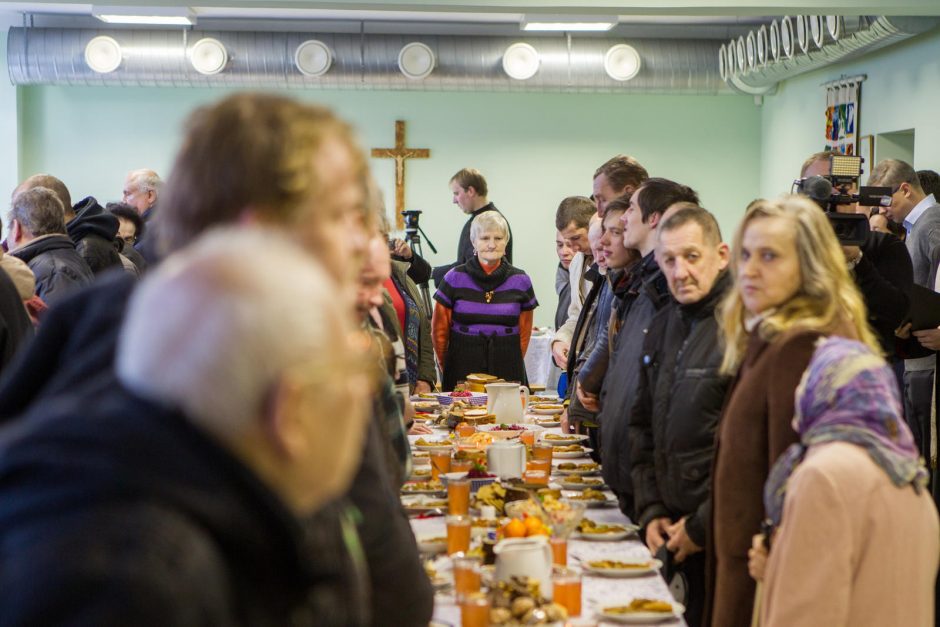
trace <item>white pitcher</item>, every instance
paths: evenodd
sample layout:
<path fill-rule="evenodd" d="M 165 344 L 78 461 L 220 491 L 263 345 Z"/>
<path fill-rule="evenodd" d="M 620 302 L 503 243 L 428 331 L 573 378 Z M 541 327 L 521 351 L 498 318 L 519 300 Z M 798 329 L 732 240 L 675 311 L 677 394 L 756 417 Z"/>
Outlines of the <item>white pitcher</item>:
<path fill-rule="evenodd" d="M 501 540 L 493 549 L 496 556 L 495 567 L 495 580 L 507 582 L 514 576 L 524 576 L 539 582 L 541 596 L 551 599 L 553 591 L 551 582 L 552 566 L 552 554 L 547 536 L 533 536 L 524 538 L 509 538 Z"/>
<path fill-rule="evenodd" d="M 526 467 L 526 449 L 522 442 L 517 441 L 495 441 L 487 447 L 487 470 L 501 479 L 521 478 Z"/>
<path fill-rule="evenodd" d="M 524 407 L 528 407 L 529 399 L 529 393 L 527 388 L 517 383 L 492 383 L 485 386 L 487 394 L 487 413 L 495 414 L 497 422 L 509 424 L 514 423 L 522 423 L 524 419 Z M 520 392 L 524 397 L 520 400 Z"/>

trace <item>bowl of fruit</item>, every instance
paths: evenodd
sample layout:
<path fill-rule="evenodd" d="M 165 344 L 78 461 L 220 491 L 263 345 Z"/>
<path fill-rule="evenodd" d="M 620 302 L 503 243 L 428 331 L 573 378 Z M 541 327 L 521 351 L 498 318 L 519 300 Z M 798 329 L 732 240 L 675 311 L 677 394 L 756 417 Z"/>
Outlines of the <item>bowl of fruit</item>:
<path fill-rule="evenodd" d="M 471 493 L 475 493 L 484 486 L 494 483 L 497 479 L 496 475 L 489 474 L 483 466 L 478 463 L 474 463 L 474 466 L 468 472 L 458 472 L 446 473 L 442 475 L 441 479 L 445 489 L 449 479 L 466 478 L 470 478 L 471 488 Z"/>

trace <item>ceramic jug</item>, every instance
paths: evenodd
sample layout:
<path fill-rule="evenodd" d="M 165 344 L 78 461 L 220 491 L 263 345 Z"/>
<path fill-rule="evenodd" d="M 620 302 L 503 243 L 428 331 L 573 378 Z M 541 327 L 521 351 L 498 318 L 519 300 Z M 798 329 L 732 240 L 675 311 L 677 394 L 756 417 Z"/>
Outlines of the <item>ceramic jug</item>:
<path fill-rule="evenodd" d="M 492 383 L 485 386 L 487 397 L 487 413 L 496 415 L 496 422 L 509 424 L 524 422 L 524 409 L 529 403 L 529 390 L 517 383 Z M 520 392 L 524 397 L 520 400 Z"/>
<path fill-rule="evenodd" d="M 526 466 L 526 452 L 525 445 L 517 441 L 494 441 L 487 449 L 487 470 L 502 479 L 515 478 L 521 478 Z"/>
<path fill-rule="evenodd" d="M 493 549 L 496 556 L 495 569 L 495 580 L 508 582 L 512 576 L 525 576 L 538 581 L 540 585 L 540 592 L 542 596 L 551 599 L 553 590 L 551 581 L 552 567 L 552 555 L 547 536 L 533 536 L 524 538 L 511 538 L 500 540 Z"/>

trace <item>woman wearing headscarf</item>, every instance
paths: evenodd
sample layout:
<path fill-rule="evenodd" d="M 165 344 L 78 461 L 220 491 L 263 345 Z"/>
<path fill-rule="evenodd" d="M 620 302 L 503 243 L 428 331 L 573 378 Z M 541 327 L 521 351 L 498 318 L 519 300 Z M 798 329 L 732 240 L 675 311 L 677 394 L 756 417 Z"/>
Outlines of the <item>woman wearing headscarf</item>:
<path fill-rule="evenodd" d="M 512 266 L 504 256 L 510 236 L 507 221 L 497 211 L 486 211 L 473 218 L 470 230 L 474 254 L 470 260 L 447 273 L 434 296 L 436 303 L 432 318 L 434 348 L 443 370 L 442 389 L 450 390 L 470 373 L 486 373 L 508 380 L 526 383 L 524 357 L 532 331 L 533 310 L 538 306 L 530 277 L 522 270 Z"/>
<path fill-rule="evenodd" d="M 859 339 L 878 351 L 878 340 L 868 326 L 864 302 L 847 269 L 841 248 L 825 215 L 814 202 L 796 195 L 772 201 L 761 200 L 751 204 L 736 234 L 730 265 L 736 284 L 722 305 L 721 322 L 726 346 L 721 372 L 735 376 L 719 422 L 712 476 L 712 520 L 706 539 L 706 574 L 710 595 L 706 607 L 707 625 L 714 627 L 747 627 L 751 622 L 755 585 L 748 573 L 748 548 L 764 517 L 763 488 L 773 463 L 798 438 L 791 425 L 794 411 L 794 393 L 819 338 L 834 335 Z"/>
<path fill-rule="evenodd" d="M 903 418 L 895 377 L 885 361 L 859 342 L 832 337 L 819 345 L 798 389 L 794 426 L 801 441 L 790 446 L 776 463 L 765 486 L 764 503 L 774 533 L 765 573 L 761 627 L 818 625 L 833 626 L 934 625 L 934 583 L 940 558 L 940 529 L 936 510 L 926 486 L 927 474 L 910 431 Z M 757 570 L 758 550 L 752 550 L 752 570 Z"/>

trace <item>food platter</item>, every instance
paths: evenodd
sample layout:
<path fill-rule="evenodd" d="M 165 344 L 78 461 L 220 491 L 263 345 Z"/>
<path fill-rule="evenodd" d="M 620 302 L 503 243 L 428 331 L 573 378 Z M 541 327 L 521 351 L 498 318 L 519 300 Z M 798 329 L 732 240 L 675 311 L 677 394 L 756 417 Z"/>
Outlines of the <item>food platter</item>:
<path fill-rule="evenodd" d="M 575 459 L 587 457 L 593 449 L 581 446 L 576 450 L 558 450 L 558 446 L 553 453 L 553 458 L 564 459 Z"/>
<path fill-rule="evenodd" d="M 606 577 L 621 578 L 626 578 L 642 576 L 656 573 L 662 566 L 662 562 L 656 559 L 648 559 L 650 560 L 634 562 L 621 560 L 605 560 L 583 561 L 582 566 L 585 573 Z"/>
<path fill-rule="evenodd" d="M 588 440 L 588 436 L 583 434 L 565 434 L 565 435 L 553 433 L 544 434 L 539 438 L 542 443 L 551 445 L 552 446 L 567 446 Z"/>
<path fill-rule="evenodd" d="M 607 621 L 623 624 L 645 624 L 674 622 L 680 619 L 685 610 L 684 606 L 673 601 L 660 601 L 662 603 L 670 606 L 670 611 L 653 611 L 633 610 L 626 612 L 618 612 L 614 610 L 630 607 L 628 603 L 621 606 L 608 606 L 603 608 L 597 613 L 597 617 L 602 618 Z"/>

